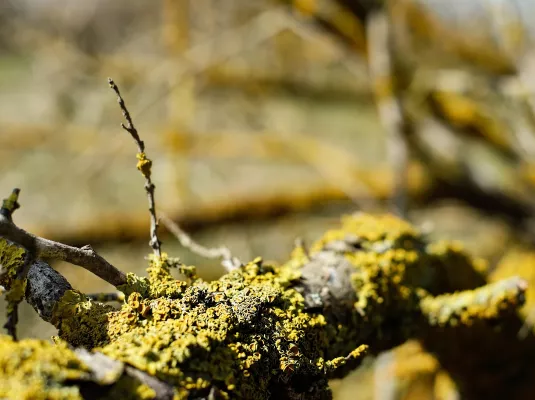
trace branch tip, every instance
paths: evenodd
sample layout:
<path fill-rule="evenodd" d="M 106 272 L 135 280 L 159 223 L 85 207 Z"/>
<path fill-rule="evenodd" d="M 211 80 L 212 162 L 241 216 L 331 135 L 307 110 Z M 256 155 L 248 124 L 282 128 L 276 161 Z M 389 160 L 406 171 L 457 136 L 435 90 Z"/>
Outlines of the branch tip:
<path fill-rule="evenodd" d="M 9 196 L 3 200 L 2 205 L 0 209 L 0 213 L 10 220 L 11 220 L 13 213 L 21 206 L 18 202 L 18 198 L 20 193 L 20 188 L 14 188 Z"/>
<path fill-rule="evenodd" d="M 149 204 L 150 222 L 150 239 L 149 244 L 156 256 L 161 257 L 161 242 L 158 237 L 158 223 L 156 215 L 155 197 L 154 193 L 155 187 L 151 180 L 151 171 L 152 161 L 146 156 L 144 143 L 140 138 L 137 130 L 134 125 L 133 121 L 118 87 L 115 83 L 112 78 L 108 78 L 108 84 L 117 96 L 117 100 L 127 124 L 121 123 L 121 128 L 129 133 L 136 143 L 138 150 L 136 157 L 138 160 L 136 167 L 141 173 L 145 179 L 145 183 L 144 187 L 146 192 Z"/>

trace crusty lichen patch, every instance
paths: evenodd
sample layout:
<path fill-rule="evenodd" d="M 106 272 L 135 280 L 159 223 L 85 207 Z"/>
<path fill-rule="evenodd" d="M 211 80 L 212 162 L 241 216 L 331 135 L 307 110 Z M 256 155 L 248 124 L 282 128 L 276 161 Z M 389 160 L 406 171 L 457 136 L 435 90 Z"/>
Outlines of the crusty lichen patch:
<path fill-rule="evenodd" d="M 60 337 L 75 347 L 82 347 L 91 348 L 100 345 L 106 344 L 109 340 L 106 327 L 107 327 L 110 315 L 115 309 L 108 305 L 90 300 L 83 294 L 75 290 L 67 290 L 63 296 L 55 307 L 53 313 L 53 317 L 51 321 L 58 329 Z"/>
<path fill-rule="evenodd" d="M 0 398 L 5 399 L 35 400 L 46 399 L 82 399 L 79 389 L 74 381 L 89 377 L 89 372 L 85 365 L 78 360 L 73 352 L 64 344 L 54 345 L 45 341 L 27 340 L 15 342 L 8 336 L 0 335 Z"/>
<path fill-rule="evenodd" d="M 264 265 L 260 258 L 214 282 L 196 281 L 187 288 L 179 287 L 170 297 L 146 298 L 135 292 L 131 294 L 122 309 L 113 316 L 108 327 L 111 337 L 111 343 L 99 350 L 106 354 L 173 383 L 179 390 L 179 398 L 207 395 L 213 386 L 217 387 L 220 395 L 229 398 L 269 398 L 269 387 L 273 380 L 286 380 L 298 375 L 301 369 L 318 376 L 318 382 L 326 391 L 325 370 L 344 363 L 346 359 L 325 360 L 323 348 L 334 339 L 335 331 L 323 329 L 327 324 L 323 316 L 304 312 L 303 297 L 289 286 L 299 277 L 298 271 Z M 366 349 L 362 347 L 349 356 L 358 357 Z M 349 346 L 345 356 L 355 349 Z M 125 330 L 125 319 L 129 326 Z"/>

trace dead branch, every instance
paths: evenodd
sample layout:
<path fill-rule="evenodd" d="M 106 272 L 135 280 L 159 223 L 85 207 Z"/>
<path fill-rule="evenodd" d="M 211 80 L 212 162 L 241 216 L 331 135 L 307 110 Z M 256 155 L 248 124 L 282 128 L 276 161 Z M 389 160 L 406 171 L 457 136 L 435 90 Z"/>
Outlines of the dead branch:
<path fill-rule="evenodd" d="M 125 274 L 112 265 L 102 257 L 89 245 L 78 248 L 36 236 L 18 227 L 2 215 L 0 218 L 0 236 L 22 246 L 37 259 L 61 260 L 81 267 L 91 272 L 107 282 L 117 287 L 126 283 L 126 278 Z"/>
<path fill-rule="evenodd" d="M 208 248 L 196 242 L 184 231 L 180 227 L 180 226 L 164 214 L 160 214 L 160 219 L 166 227 L 179 241 L 182 245 L 193 253 L 205 258 L 212 259 L 220 259 L 223 267 L 228 271 L 238 268 L 242 265 L 242 262 L 231 254 L 230 250 L 224 246 L 213 248 Z"/>
<path fill-rule="evenodd" d="M 150 231 L 150 241 L 149 243 L 157 257 L 161 256 L 161 243 L 158 237 L 157 231 L 158 229 L 158 221 L 156 216 L 155 195 L 154 196 L 155 187 L 151 179 L 151 173 L 152 161 L 146 157 L 144 143 L 140 138 L 136 128 L 135 127 L 129 112 L 117 86 L 111 78 L 108 78 L 108 82 L 111 89 L 115 91 L 119 105 L 126 120 L 127 124 L 125 125 L 121 122 L 121 127 L 130 134 L 135 141 L 138 147 L 137 160 L 138 158 L 137 168 L 145 178 L 145 188 L 149 204 L 150 220 L 151 224 Z"/>

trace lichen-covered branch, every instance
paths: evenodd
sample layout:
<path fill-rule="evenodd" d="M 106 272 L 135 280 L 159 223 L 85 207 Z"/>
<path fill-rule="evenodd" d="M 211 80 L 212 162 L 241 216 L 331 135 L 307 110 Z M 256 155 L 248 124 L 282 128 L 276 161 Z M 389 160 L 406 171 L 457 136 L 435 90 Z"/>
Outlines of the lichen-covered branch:
<path fill-rule="evenodd" d="M 120 310 L 93 301 L 63 284 L 63 292 L 54 294 L 42 315 L 59 328 L 59 337 L 76 347 L 85 347 L 154 377 L 171 386 L 177 398 L 236 398 L 329 399 L 328 378 L 343 376 L 358 365 L 364 353 L 376 353 L 402 343 L 409 338 L 435 339 L 431 332 L 440 332 L 450 346 L 458 346 L 454 336 L 459 329 L 469 332 L 475 327 L 481 341 L 487 340 L 501 323 L 515 317 L 526 287 L 522 280 L 513 278 L 473 290 L 483 282 L 484 263 L 470 258 L 457 246 L 444 243 L 428 244 L 420 234 L 408 224 L 392 216 L 373 216 L 358 214 L 344 218 L 341 227 L 328 232 L 306 252 L 300 245 L 284 265 L 269 265 L 257 259 L 213 282 L 206 282 L 196 277 L 194 269 L 190 269 L 190 283 L 174 280 L 169 271 L 177 262 L 163 253 L 161 257 L 151 256 L 147 278 L 127 274 L 127 283 L 120 288 L 128 297 Z M 461 383 L 470 381 L 464 372 L 452 365 L 453 374 Z M 41 298 L 44 294 L 30 296 L 34 288 L 30 278 L 28 285 L 27 298 Z M 439 357 L 445 349 L 436 346 Z M 457 277 L 445 279 L 452 271 Z M 33 301 L 37 309 L 46 307 Z M 129 391 L 134 398 L 143 398 Z"/>
<path fill-rule="evenodd" d="M 44 398 L 65 399 L 89 399 L 93 398 L 108 399 L 124 399 L 169 400 L 173 399 L 173 390 L 171 386 L 149 375 L 99 353 L 91 353 L 81 349 L 74 351 L 61 342 L 54 345 L 48 342 L 28 339 L 16 342 L 10 337 L 0 335 L 0 390 L 0 399 L 40 399 Z"/>
<path fill-rule="evenodd" d="M 78 248 L 38 237 L 19 228 L 13 223 L 12 216 L 13 212 L 20 207 L 18 200 L 20 189 L 14 189 L 11 195 L 3 201 L 0 211 L 0 293 L 7 289 L 7 320 L 4 327 L 12 338 L 16 339 L 16 327 L 18 320 L 18 307 L 24 298 L 24 294 L 27 281 L 27 273 L 36 260 L 43 259 L 63 260 L 83 267 L 110 283 L 119 286 L 126 282 L 126 275 L 114 267 L 98 254 L 89 246 Z M 47 290 L 56 290 L 52 287 Z"/>

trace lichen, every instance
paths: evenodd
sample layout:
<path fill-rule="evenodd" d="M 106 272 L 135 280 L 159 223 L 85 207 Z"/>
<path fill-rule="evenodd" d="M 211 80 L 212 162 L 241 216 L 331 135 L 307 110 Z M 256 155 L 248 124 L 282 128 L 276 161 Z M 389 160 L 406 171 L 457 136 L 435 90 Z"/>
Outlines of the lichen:
<path fill-rule="evenodd" d="M 323 345 L 333 340 L 333 332 L 323 331 L 327 323 L 322 315 L 304 313 L 303 296 L 289 287 L 299 274 L 288 273 L 287 268 L 264 265 L 261 259 L 256 259 L 241 269 L 234 271 L 217 281 L 210 283 L 198 280 L 184 290 L 174 293 L 174 298 L 164 297 L 143 299 L 140 294 L 132 293 L 120 313 L 129 321 L 129 330 L 122 330 L 124 319 L 119 317 L 111 321 L 109 329 L 114 332 L 119 332 L 108 345 L 99 350 L 104 353 L 172 383 L 179 389 L 179 398 L 185 398 L 206 395 L 214 385 L 225 398 L 268 398 L 270 382 L 287 379 L 300 370 L 314 371 L 320 381 L 327 368 L 342 362 L 337 360 L 327 366 L 323 361 Z M 355 349 L 349 348 L 345 355 Z M 360 351 L 351 355 L 357 357 Z"/>
<path fill-rule="evenodd" d="M 5 239 L 0 237 L 0 295 L 7 291 L 5 296 L 7 301 L 7 308 L 6 306 L 8 324 L 7 327 L 11 334 L 15 335 L 15 324 L 10 325 L 10 322 L 17 321 L 18 317 L 18 307 L 24 298 L 26 289 L 26 278 L 20 274 L 24 267 L 26 254 L 26 250 L 19 246 Z M 15 198 L 15 202 L 10 205 L 17 204 Z"/>
<path fill-rule="evenodd" d="M 82 398 L 76 382 L 82 379 L 88 379 L 89 371 L 86 367 L 65 344 L 54 345 L 45 341 L 29 340 L 14 341 L 8 336 L 0 335 L 0 398 L 5 399 L 36 400 L 44 399 L 57 400 L 77 400 Z"/>
<path fill-rule="evenodd" d="M 73 346 L 90 348 L 107 343 L 109 339 L 106 327 L 107 327 L 110 315 L 114 309 L 111 306 L 88 299 L 85 295 L 75 290 L 67 290 L 54 308 L 51 323 L 55 325 L 58 329 L 59 336 Z"/>
<path fill-rule="evenodd" d="M 147 155 L 143 152 L 139 152 L 141 153 L 137 153 L 136 157 L 138 160 L 136 167 L 142 174 L 146 179 L 150 179 L 151 173 L 152 161 L 145 156 Z"/>
<path fill-rule="evenodd" d="M 24 263 L 24 259 L 26 252 L 23 248 L 5 239 L 0 237 L 0 283 L 6 290 L 10 290 L 15 283 L 18 272 Z M 23 289 L 23 285 L 19 282 L 19 289 Z"/>

